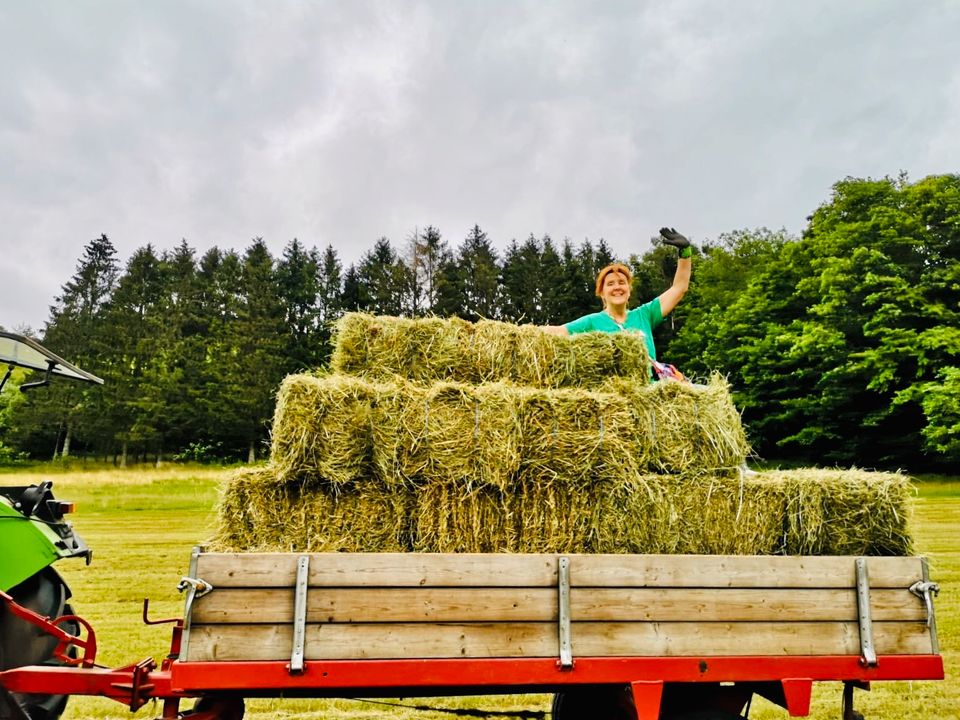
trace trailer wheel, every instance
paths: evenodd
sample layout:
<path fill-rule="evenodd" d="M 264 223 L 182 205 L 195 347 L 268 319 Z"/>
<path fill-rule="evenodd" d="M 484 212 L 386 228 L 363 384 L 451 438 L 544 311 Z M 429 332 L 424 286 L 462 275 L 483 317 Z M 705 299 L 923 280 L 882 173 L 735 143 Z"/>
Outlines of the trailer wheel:
<path fill-rule="evenodd" d="M 553 720 L 633 720 L 637 717 L 633 705 L 629 686 L 613 685 L 583 685 L 555 694 L 553 699 L 551 711 Z"/>
<path fill-rule="evenodd" d="M 199 698 L 194 705 L 193 711 L 184 715 L 185 719 L 193 717 L 197 720 L 242 720 L 245 712 L 245 704 L 242 697 L 232 696 L 209 696 Z"/>
<path fill-rule="evenodd" d="M 52 663 L 51 657 L 57 645 L 56 639 L 29 623 L 5 611 L 4 606 L 0 605 L 0 671 L 22 666 Z M 47 567 L 10 590 L 9 593 L 17 603 L 42 615 L 54 617 L 73 613 L 67 601 L 71 593 L 65 583 L 52 567 Z M 31 720 L 55 720 L 61 716 L 67 703 L 67 695 L 45 695 L 9 693 Z M 64 629 L 74 633 L 79 632 L 79 628 L 65 625 Z"/>

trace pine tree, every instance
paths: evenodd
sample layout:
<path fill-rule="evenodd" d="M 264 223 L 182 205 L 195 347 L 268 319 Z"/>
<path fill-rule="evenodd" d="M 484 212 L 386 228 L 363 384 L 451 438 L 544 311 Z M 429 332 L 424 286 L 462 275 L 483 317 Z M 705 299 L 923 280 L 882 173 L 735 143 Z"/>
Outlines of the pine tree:
<path fill-rule="evenodd" d="M 500 282 L 503 295 L 502 313 L 504 319 L 511 322 L 543 324 L 543 291 L 541 273 L 541 256 L 539 243 L 532 234 L 521 246 L 513 239 L 507 251 L 501 270 Z"/>
<path fill-rule="evenodd" d="M 120 464 L 125 466 L 130 452 L 145 451 L 147 446 L 155 446 L 159 431 L 155 424 L 163 409 L 156 399 L 159 393 L 153 384 L 155 373 L 154 364 L 163 362 L 161 351 L 164 341 L 165 312 L 163 271 L 160 259 L 149 244 L 133 253 L 114 293 L 107 318 L 114 340 L 113 361 L 104 373 L 104 392 L 113 422 L 110 437 L 119 444 Z"/>
<path fill-rule="evenodd" d="M 451 254 L 438 229 L 432 226 L 428 226 L 421 234 L 416 230 L 409 241 L 409 267 L 412 272 L 413 283 L 411 309 L 413 315 L 437 314 L 441 287 L 444 281 L 444 269 L 449 265 Z"/>
<path fill-rule="evenodd" d="M 283 376 L 283 340 L 286 330 L 273 259 L 262 238 L 256 238 L 239 263 L 233 262 L 230 254 L 225 257 L 220 270 L 225 286 L 222 338 L 213 357 L 210 380 L 215 386 L 216 394 L 210 397 L 211 411 L 217 413 L 224 428 L 228 446 L 236 450 L 244 449 L 249 462 L 254 461 L 268 434 L 267 428 L 272 415 L 274 394 Z M 237 295 L 230 298 L 230 289 Z"/>
<path fill-rule="evenodd" d="M 332 351 L 331 338 L 334 323 L 341 315 L 344 307 L 342 266 L 335 250 L 332 245 L 327 245 L 319 262 L 318 273 L 318 298 L 317 302 L 318 320 L 318 341 L 316 363 L 320 365 L 326 364 Z"/>
<path fill-rule="evenodd" d="M 448 310 L 447 314 L 456 314 L 468 320 L 475 321 L 482 318 L 496 319 L 501 316 L 499 305 L 500 293 L 498 256 L 486 233 L 476 223 L 459 247 L 453 267 L 448 266 L 445 272 L 447 279 L 443 292 L 443 304 Z"/>
<path fill-rule="evenodd" d="M 344 275 L 343 286 L 340 302 L 341 308 L 347 312 L 355 312 L 366 308 L 369 303 L 364 286 L 361 280 L 359 272 L 356 266 L 351 264 Z"/>
<path fill-rule="evenodd" d="M 357 269 L 358 281 L 361 299 L 366 301 L 360 308 L 375 314 L 400 316 L 411 310 L 408 302 L 412 273 L 397 254 L 386 237 L 381 237 L 375 244 L 373 249 L 364 254 Z"/>
<path fill-rule="evenodd" d="M 43 342 L 51 350 L 96 374 L 103 372 L 111 341 L 103 321 L 106 309 L 117 281 L 119 270 L 114 246 L 105 234 L 86 244 L 73 276 L 63 287 L 61 293 L 56 299 L 44 332 Z M 35 414 L 33 419 L 23 418 L 24 427 L 34 427 L 46 446 L 62 447 L 61 454 L 69 457 L 75 439 L 89 447 L 98 445 L 103 435 L 104 405 L 99 386 L 89 386 L 66 382 L 52 385 L 42 398 L 23 407 L 26 415 Z M 62 427 L 62 446 L 52 436 L 59 433 Z"/>
<path fill-rule="evenodd" d="M 573 297 L 567 293 L 563 280 L 563 263 L 549 235 L 545 235 L 540 242 L 541 251 L 540 264 L 540 283 L 542 299 L 541 314 L 533 320 L 538 324 L 558 324 L 571 319 L 569 313 Z"/>
<path fill-rule="evenodd" d="M 292 372 L 313 367 L 319 354 L 322 340 L 318 331 L 320 320 L 319 299 L 320 289 L 319 278 L 320 262 L 316 249 L 308 250 L 295 238 L 284 250 L 283 256 L 277 264 L 276 273 L 279 294 L 285 319 L 286 337 L 283 353 L 285 371 Z"/>

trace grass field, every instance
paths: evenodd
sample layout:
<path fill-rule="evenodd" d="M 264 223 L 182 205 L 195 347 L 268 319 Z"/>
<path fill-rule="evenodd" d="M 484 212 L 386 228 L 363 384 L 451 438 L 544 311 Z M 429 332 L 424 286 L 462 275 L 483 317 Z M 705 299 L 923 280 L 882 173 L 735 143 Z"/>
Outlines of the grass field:
<path fill-rule="evenodd" d="M 100 648 L 98 662 L 116 667 L 148 657 L 163 658 L 169 646 L 169 625 L 144 626 L 140 619 L 142 599 L 149 596 L 151 618 L 173 617 L 182 614 L 182 599 L 174 589 L 180 577 L 186 574 L 191 547 L 212 535 L 218 483 L 228 470 L 169 466 L 158 469 L 119 471 L 37 469 L 0 474 L 0 485 L 19 485 L 52 478 L 57 496 L 79 502 L 73 525 L 95 551 L 92 565 L 85 568 L 81 562 L 62 561 L 57 567 L 73 589 L 75 609 L 97 629 Z M 930 557 L 934 578 L 943 587 L 937 606 L 940 642 L 948 678 L 943 682 L 877 683 L 871 693 L 857 692 L 857 707 L 870 720 L 891 720 L 908 716 L 925 720 L 960 718 L 960 652 L 960 478 L 932 478 L 919 483 L 912 522 L 918 552 Z M 320 701 L 251 700 L 247 704 L 247 718 L 342 718 L 353 720 L 372 718 L 450 718 L 449 714 L 380 705 L 354 700 Z M 547 696 L 528 696 L 428 699 L 400 702 L 443 708 L 483 708 L 507 714 L 521 710 L 549 711 Z M 160 714 L 160 706 L 148 705 L 133 716 L 118 703 L 96 698 L 73 698 L 65 718 L 152 718 Z M 837 683 L 815 685 L 812 719 L 840 718 L 840 689 Z M 759 700 L 750 714 L 756 720 L 788 717 L 785 711 Z"/>

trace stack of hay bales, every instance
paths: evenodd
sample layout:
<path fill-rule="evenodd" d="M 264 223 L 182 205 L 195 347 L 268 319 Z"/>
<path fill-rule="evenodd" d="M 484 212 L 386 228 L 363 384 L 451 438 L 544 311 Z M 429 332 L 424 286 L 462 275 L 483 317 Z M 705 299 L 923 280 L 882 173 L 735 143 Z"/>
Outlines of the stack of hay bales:
<path fill-rule="evenodd" d="M 216 548 L 223 550 L 280 551 L 550 552 L 760 554 L 905 554 L 910 545 L 904 512 L 910 485 L 903 475 L 811 470 L 746 473 L 741 470 L 749 450 L 740 420 L 725 381 L 715 375 L 704 386 L 675 382 L 648 383 L 649 362 L 643 340 L 629 333 L 555 338 L 538 329 L 488 321 L 389 318 L 349 313 L 339 324 L 330 373 L 288 376 L 279 390 L 269 467 L 237 473 L 224 490 Z"/>

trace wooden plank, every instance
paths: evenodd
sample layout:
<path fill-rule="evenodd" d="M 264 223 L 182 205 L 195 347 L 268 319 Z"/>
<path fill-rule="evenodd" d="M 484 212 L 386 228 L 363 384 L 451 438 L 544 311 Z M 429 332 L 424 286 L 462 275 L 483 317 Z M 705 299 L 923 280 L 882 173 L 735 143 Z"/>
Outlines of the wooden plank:
<path fill-rule="evenodd" d="M 670 555 L 571 555 L 571 585 L 577 587 L 748 587 L 842 588 L 855 586 L 854 557 L 707 556 Z M 352 553 L 312 553 L 310 583 L 314 586 L 354 587 L 545 587 L 557 585 L 557 555 L 487 554 Z M 216 587 L 290 587 L 294 583 L 297 554 L 254 554 L 201 554 L 198 575 Z M 921 558 L 869 558 L 871 588 L 903 588 L 922 578 Z"/>
<path fill-rule="evenodd" d="M 576 621 L 854 621 L 858 620 L 855 590 L 783 589 L 670 589 L 572 588 L 571 593 L 571 617 Z M 558 613 L 557 589 L 544 588 L 312 588 L 308 595 L 307 621 L 312 623 L 421 622 L 556 622 Z M 293 589 L 225 589 L 221 588 L 195 601 L 192 618 L 194 623 L 291 623 L 293 619 Z M 871 592 L 872 613 L 874 621 L 925 621 L 924 604 L 907 590 L 880 590 Z"/>
<path fill-rule="evenodd" d="M 813 623 L 573 623 L 574 657 L 647 656 L 860 655 L 857 623 Z M 335 659 L 395 659 L 477 657 L 556 657 L 558 648 L 556 625 L 551 623 L 439 624 L 429 627 L 419 624 L 364 624 L 308 625 L 305 658 L 312 660 Z M 192 627 L 188 661 L 257 661 L 289 659 L 292 630 L 289 625 L 200 625 Z M 874 636 L 877 654 L 930 654 L 930 635 L 922 623 L 874 623 Z"/>
<path fill-rule="evenodd" d="M 573 585 L 597 587 L 721 587 L 840 588 L 855 587 L 855 558 L 810 556 L 798 557 L 762 556 L 627 555 L 571 555 L 571 580 Z M 869 558 L 869 572 L 871 588 L 905 588 L 920 578 L 921 558 Z"/>
<path fill-rule="evenodd" d="M 721 589 L 681 588 L 655 589 L 574 588 L 571 592 L 571 614 L 574 620 L 595 621 L 783 622 L 812 621 L 857 621 L 856 591 L 836 589 L 761 589 L 726 588 Z M 870 593 L 873 621 L 926 621 L 925 608 L 907 589 L 892 590 L 882 589 Z"/>
<path fill-rule="evenodd" d="M 311 553 L 310 586 L 359 587 L 483 586 L 496 587 L 536 587 L 555 586 L 557 582 L 557 555 L 491 554 L 350 553 Z M 256 553 L 252 554 L 205 554 L 200 557 L 199 575 L 216 587 L 288 587 L 294 585 L 297 554 L 289 553 L 277 554 Z"/>

